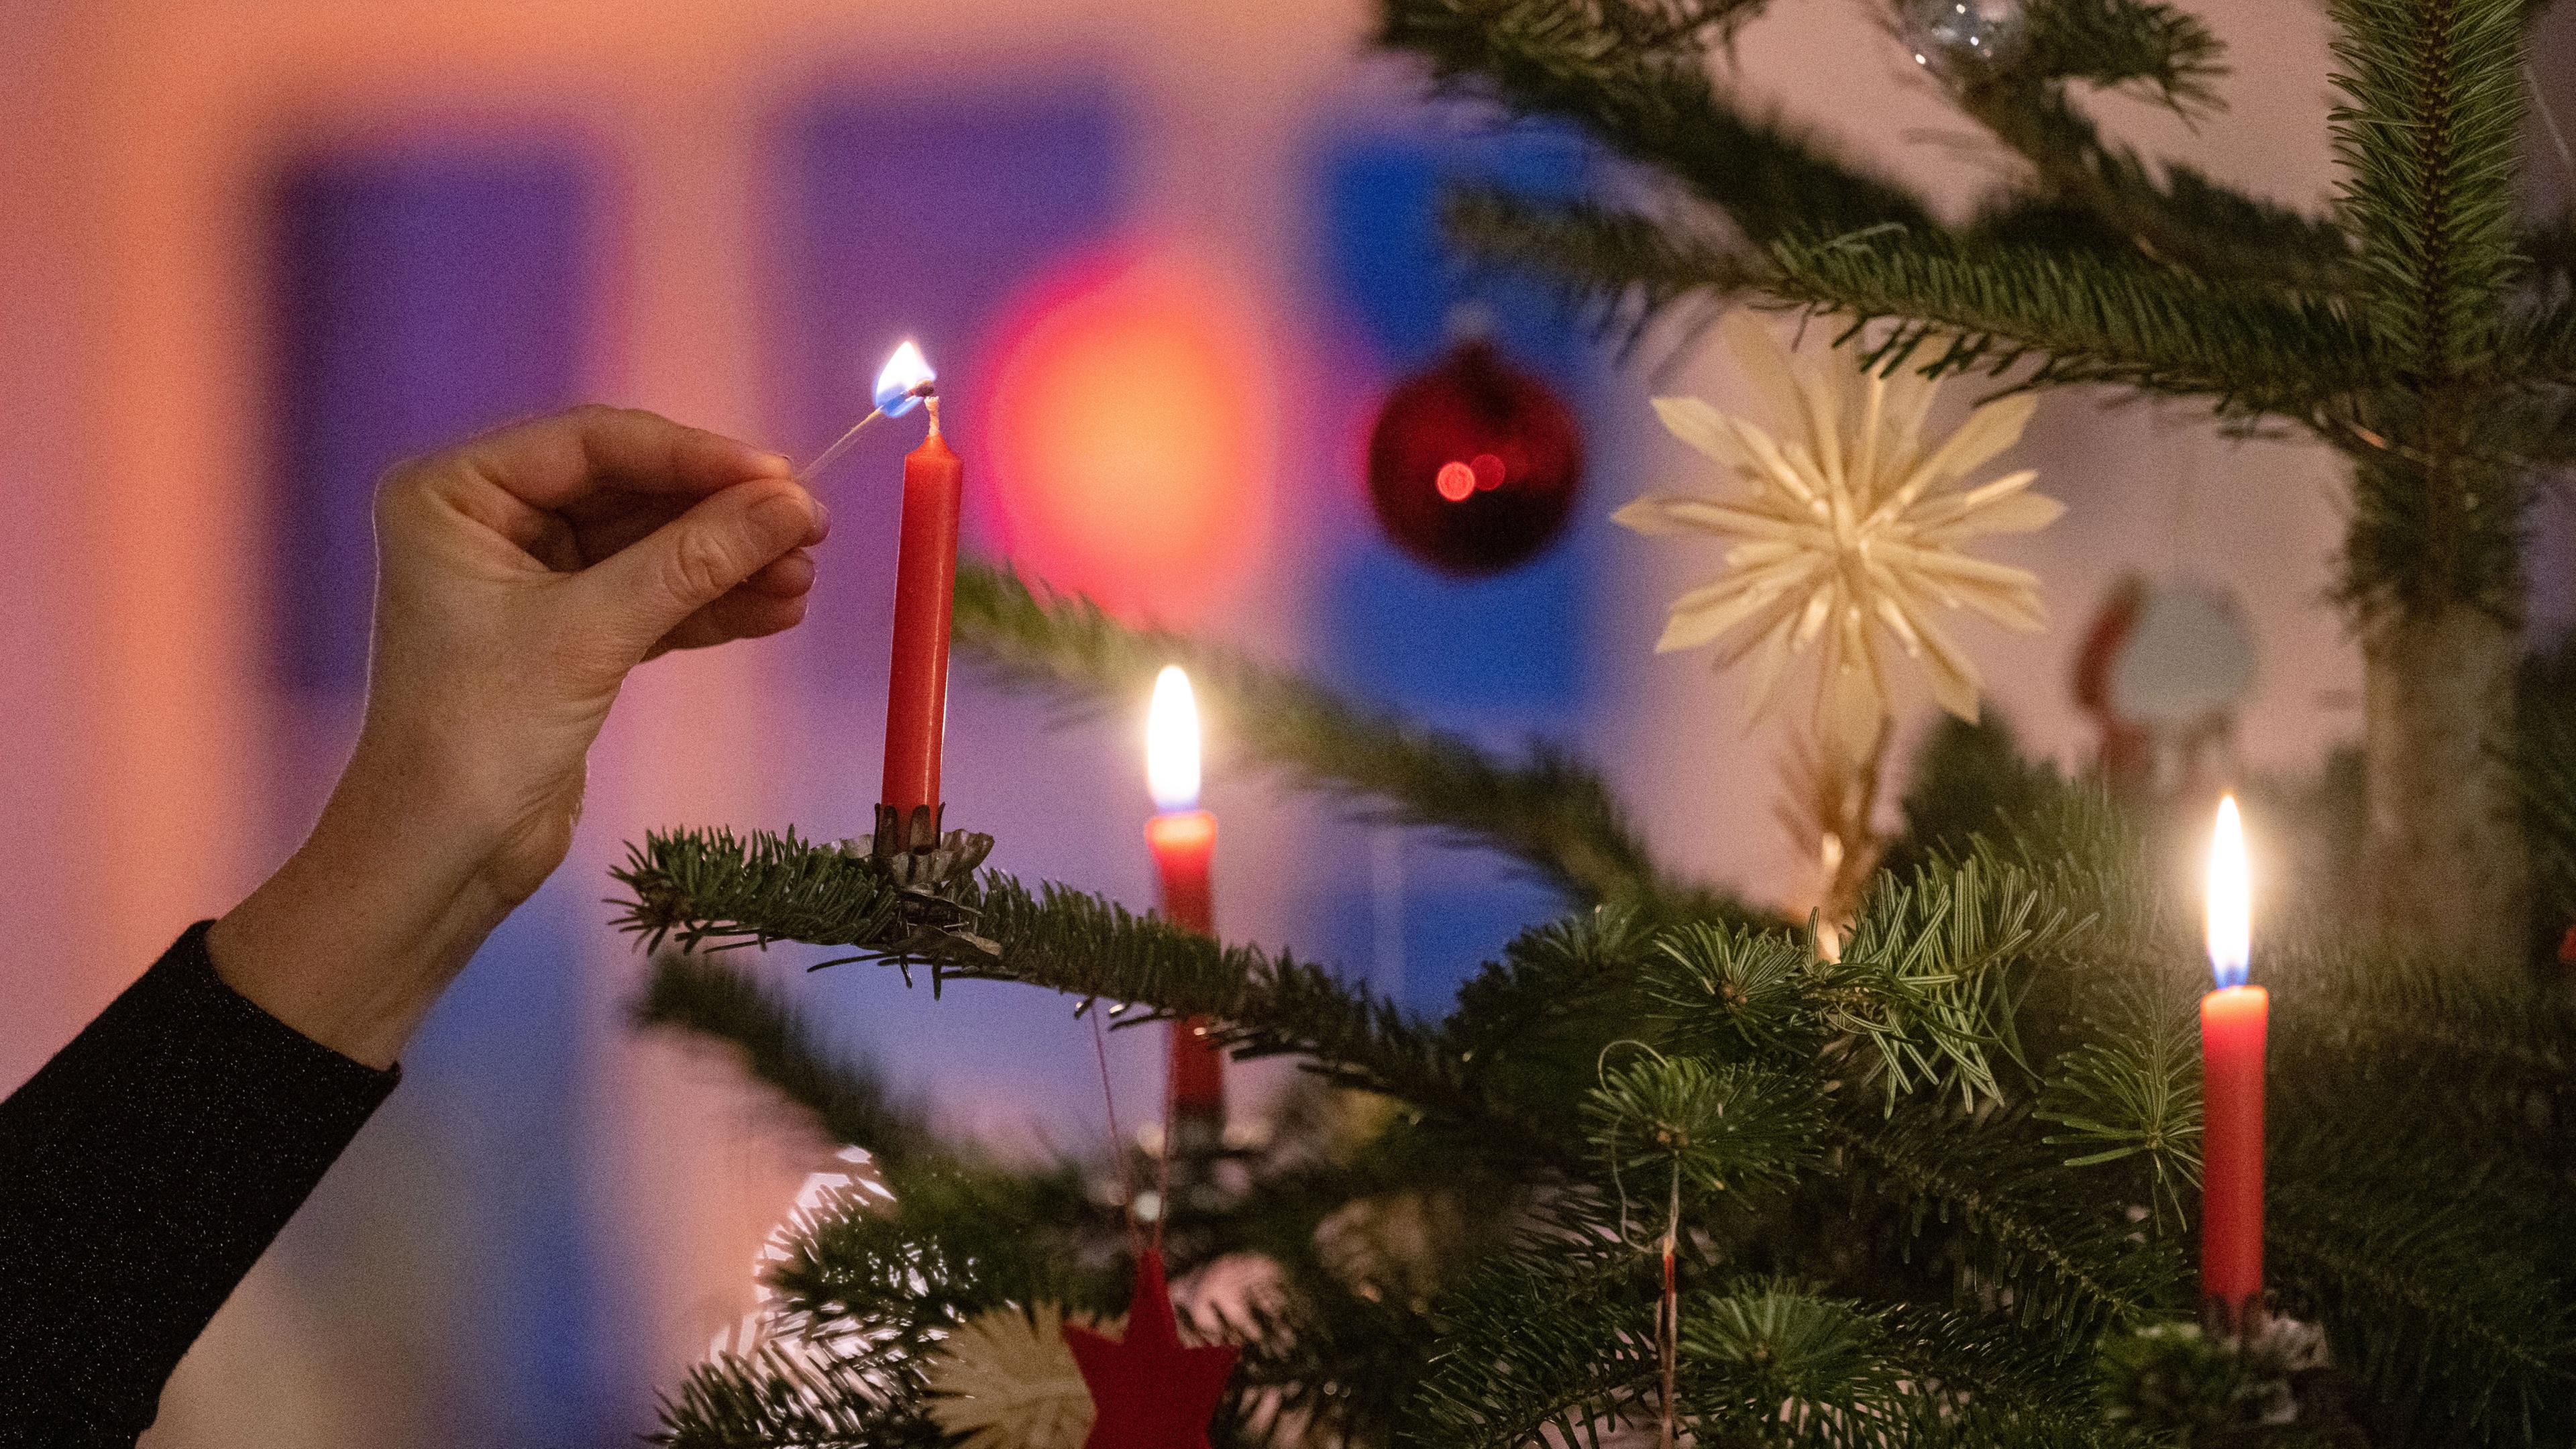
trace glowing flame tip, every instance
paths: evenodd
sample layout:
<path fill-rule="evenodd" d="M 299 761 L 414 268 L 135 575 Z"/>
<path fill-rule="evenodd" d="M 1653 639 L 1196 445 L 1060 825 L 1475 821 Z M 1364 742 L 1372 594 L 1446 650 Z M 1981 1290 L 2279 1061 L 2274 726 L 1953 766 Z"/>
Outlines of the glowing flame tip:
<path fill-rule="evenodd" d="M 1163 667 L 1155 683 L 1147 720 L 1147 771 L 1150 794 L 1159 810 L 1168 812 L 1194 809 L 1198 801 L 1201 772 L 1200 732 L 1194 698 L 1186 673 L 1177 665 Z"/>
<path fill-rule="evenodd" d="M 876 381 L 872 397 L 873 405 L 890 417 L 902 415 L 910 411 L 929 395 L 935 380 L 935 374 L 915 342 L 908 338 L 898 346 L 885 363 Z"/>
<path fill-rule="evenodd" d="M 2250 884 L 2246 850 L 2238 806 L 2232 795 L 2222 797 L 2217 814 L 2208 869 L 2206 942 L 2214 978 L 2220 988 L 2246 984 L 2250 961 Z"/>

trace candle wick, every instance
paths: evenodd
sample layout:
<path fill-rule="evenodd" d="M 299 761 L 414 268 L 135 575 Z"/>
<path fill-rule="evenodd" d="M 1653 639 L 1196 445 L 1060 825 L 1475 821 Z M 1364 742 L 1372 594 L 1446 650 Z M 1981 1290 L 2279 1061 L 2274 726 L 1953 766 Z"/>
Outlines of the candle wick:
<path fill-rule="evenodd" d="M 929 425 L 928 436 L 935 438 L 941 436 L 939 399 L 935 390 L 927 383 L 919 390 L 927 413 Z"/>

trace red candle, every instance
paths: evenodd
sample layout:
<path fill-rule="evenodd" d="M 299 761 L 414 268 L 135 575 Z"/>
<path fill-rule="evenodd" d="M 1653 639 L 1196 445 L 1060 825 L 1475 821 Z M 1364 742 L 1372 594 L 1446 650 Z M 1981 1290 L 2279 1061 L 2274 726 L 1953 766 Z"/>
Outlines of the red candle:
<path fill-rule="evenodd" d="M 1146 837 L 1154 855 L 1160 880 L 1162 913 L 1173 921 L 1192 930 L 1213 934 L 1210 868 L 1216 834 L 1216 819 L 1205 809 L 1159 813 L 1147 823 Z M 1206 1040 L 1206 1019 L 1191 1016 L 1173 1024 L 1170 1057 L 1172 1107 L 1177 1115 L 1222 1123 L 1225 1101 L 1220 1053 Z"/>
<path fill-rule="evenodd" d="M 1213 935 L 1211 867 L 1217 827 L 1212 813 L 1196 808 L 1199 786 L 1199 734 L 1194 703 L 1185 673 L 1173 665 L 1159 675 L 1148 719 L 1148 777 L 1159 812 L 1148 820 L 1145 835 L 1157 865 L 1162 914 L 1185 928 Z M 1214 1136 L 1221 1135 L 1224 1113 L 1222 1054 L 1208 1041 L 1206 1020 L 1192 1016 L 1172 1024 L 1169 1060 L 1169 1088 L 1174 1130 L 1189 1128 Z"/>
<path fill-rule="evenodd" d="M 2250 896 L 2241 822 L 2232 795 L 2220 802 L 2209 870 L 2207 940 L 2216 987 L 2201 1002 L 2204 1067 L 2202 1286 L 2204 1299 L 2225 1327 L 2241 1330 L 2261 1311 L 2264 1147 L 2264 1065 L 2269 993 L 2245 982 L 2250 962 Z"/>
<path fill-rule="evenodd" d="M 930 436 L 905 459 L 881 802 L 893 812 L 898 847 L 923 849 L 936 842 L 941 802 L 940 776 L 952 610 L 962 498 L 962 463 L 940 435 L 936 400 L 930 402 Z"/>

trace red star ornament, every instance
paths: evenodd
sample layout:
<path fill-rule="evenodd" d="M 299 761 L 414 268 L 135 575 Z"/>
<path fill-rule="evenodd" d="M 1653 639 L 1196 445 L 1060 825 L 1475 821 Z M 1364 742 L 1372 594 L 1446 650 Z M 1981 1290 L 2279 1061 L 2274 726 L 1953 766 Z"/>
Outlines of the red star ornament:
<path fill-rule="evenodd" d="M 1187 1347 L 1180 1342 L 1159 1248 L 1146 1248 L 1138 1257 L 1125 1339 L 1118 1342 L 1068 1322 L 1062 1332 L 1095 1405 L 1096 1418 L 1083 1449 L 1209 1449 L 1207 1427 L 1221 1399 L 1239 1351 L 1234 1345 Z"/>

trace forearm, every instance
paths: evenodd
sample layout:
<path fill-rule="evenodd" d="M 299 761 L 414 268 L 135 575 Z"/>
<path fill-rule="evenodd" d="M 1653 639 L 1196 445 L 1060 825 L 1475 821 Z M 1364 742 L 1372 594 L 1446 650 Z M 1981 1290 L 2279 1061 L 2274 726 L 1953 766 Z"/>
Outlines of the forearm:
<path fill-rule="evenodd" d="M 46 1444 L 128 1444 L 152 1419 L 162 1384 L 195 1337 L 397 1079 L 308 1040 L 224 985 L 206 959 L 203 928 L 192 928 L 152 969 L 0 1108 L 0 1429 L 39 1427 Z"/>

